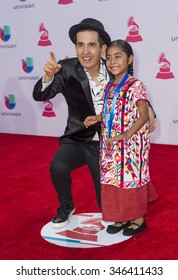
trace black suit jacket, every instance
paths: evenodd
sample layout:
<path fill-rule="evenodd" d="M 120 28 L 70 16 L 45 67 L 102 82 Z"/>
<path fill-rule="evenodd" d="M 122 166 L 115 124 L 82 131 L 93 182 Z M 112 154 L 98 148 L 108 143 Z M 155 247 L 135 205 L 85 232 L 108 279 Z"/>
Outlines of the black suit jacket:
<path fill-rule="evenodd" d="M 87 116 L 96 114 L 93 104 L 90 89 L 89 82 L 84 69 L 79 62 L 78 58 L 71 58 L 69 59 L 62 60 L 58 63 L 62 65 L 61 70 L 56 74 L 55 74 L 53 82 L 43 91 L 41 91 L 42 85 L 42 79 L 39 80 L 34 87 L 33 94 L 34 100 L 39 101 L 43 101 L 51 99 L 55 97 L 58 93 L 62 93 L 66 101 L 68 108 L 68 114 L 67 125 L 64 134 L 60 138 L 60 143 L 81 142 L 90 142 L 97 131 L 100 136 L 100 123 L 87 128 L 83 124 L 83 122 Z"/>

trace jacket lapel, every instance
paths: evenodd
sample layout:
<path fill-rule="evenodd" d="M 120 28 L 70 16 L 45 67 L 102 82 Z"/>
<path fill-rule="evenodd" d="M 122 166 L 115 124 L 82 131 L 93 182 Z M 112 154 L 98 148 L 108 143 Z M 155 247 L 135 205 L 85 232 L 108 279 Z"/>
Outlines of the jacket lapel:
<path fill-rule="evenodd" d="M 92 110 L 93 114 L 96 114 L 94 107 L 92 98 L 91 93 L 91 92 L 88 79 L 85 71 L 83 67 L 79 62 L 77 67 L 78 77 L 80 77 L 81 86 L 82 86 L 84 94 L 87 100 L 89 105 Z M 113 75 L 109 72 L 108 72 L 110 79 L 113 79 Z M 103 58 L 102 60 L 105 62 L 105 61 Z"/>
<path fill-rule="evenodd" d="M 96 114 L 95 111 L 92 98 L 90 88 L 88 79 L 86 75 L 85 71 L 81 65 L 79 63 L 77 70 L 78 73 L 80 78 L 81 85 L 83 89 L 84 94 L 87 100 L 89 105 L 92 110 L 93 114 Z"/>

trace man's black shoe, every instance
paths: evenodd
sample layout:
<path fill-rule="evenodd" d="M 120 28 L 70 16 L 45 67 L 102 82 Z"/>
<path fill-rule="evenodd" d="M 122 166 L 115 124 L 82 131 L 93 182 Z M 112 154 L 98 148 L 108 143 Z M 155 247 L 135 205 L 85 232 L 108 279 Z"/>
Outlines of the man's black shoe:
<path fill-rule="evenodd" d="M 69 221 L 72 215 L 75 211 L 75 206 L 73 204 L 69 205 L 65 204 L 61 204 L 61 206 L 57 209 L 57 213 L 53 219 L 52 220 L 52 227 L 56 227 L 54 228 L 60 227 L 64 227 Z"/>

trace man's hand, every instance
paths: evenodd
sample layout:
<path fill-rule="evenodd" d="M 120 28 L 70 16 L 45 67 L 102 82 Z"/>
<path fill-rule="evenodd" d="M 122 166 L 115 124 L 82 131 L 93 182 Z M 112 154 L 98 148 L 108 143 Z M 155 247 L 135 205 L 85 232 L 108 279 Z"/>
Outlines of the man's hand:
<path fill-rule="evenodd" d="M 62 67 L 61 65 L 57 63 L 57 61 L 53 52 L 50 52 L 50 60 L 48 60 L 44 66 L 43 71 L 44 69 L 45 74 L 44 78 L 44 82 L 48 83 L 53 77 L 61 68 Z"/>
<path fill-rule="evenodd" d="M 99 121 L 101 121 L 101 119 L 100 115 L 95 115 L 93 116 L 88 116 L 84 121 L 84 126 L 87 128 L 92 125 L 98 122 Z"/>

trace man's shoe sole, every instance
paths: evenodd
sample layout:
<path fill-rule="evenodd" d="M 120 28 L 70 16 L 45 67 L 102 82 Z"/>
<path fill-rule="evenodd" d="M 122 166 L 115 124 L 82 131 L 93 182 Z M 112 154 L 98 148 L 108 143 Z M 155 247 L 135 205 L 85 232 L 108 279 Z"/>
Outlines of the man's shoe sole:
<path fill-rule="evenodd" d="M 52 227 L 55 228 L 59 228 L 63 227 L 67 225 L 72 215 L 75 211 L 75 208 L 74 208 L 69 215 L 68 219 L 64 222 L 58 223 L 56 223 L 52 222 Z"/>

